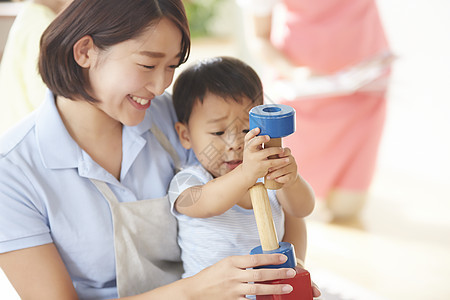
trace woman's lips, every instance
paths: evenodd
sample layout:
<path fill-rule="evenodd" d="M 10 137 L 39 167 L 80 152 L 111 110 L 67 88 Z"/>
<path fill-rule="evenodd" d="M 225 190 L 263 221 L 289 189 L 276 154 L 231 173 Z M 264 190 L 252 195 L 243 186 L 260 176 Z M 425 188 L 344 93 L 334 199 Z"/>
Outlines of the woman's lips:
<path fill-rule="evenodd" d="M 133 106 L 140 110 L 144 110 L 150 107 L 151 101 L 151 99 L 143 98 L 131 95 L 128 95 L 128 98 L 130 102 L 131 102 Z"/>

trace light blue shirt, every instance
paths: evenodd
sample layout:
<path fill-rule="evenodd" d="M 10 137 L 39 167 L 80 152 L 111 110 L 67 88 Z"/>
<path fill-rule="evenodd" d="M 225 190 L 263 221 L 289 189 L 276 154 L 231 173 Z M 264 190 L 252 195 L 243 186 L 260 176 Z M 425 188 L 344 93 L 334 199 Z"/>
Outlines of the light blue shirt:
<path fill-rule="evenodd" d="M 213 179 L 210 173 L 205 170 L 198 162 L 197 164 L 184 169 L 178 173 L 171 182 L 168 195 L 171 203 L 172 213 L 177 217 L 179 230 L 178 237 L 178 243 L 181 248 L 181 255 L 185 272 L 183 278 L 194 275 L 203 269 L 213 264 L 226 257 L 233 255 L 244 255 L 249 254 L 252 249 L 260 245 L 260 241 L 254 214 L 252 209 L 245 209 L 237 205 L 220 215 L 208 218 L 192 218 L 177 212 L 174 206 L 175 201 L 182 192 L 188 188 L 198 185 L 203 185 Z M 278 239 L 279 243 L 284 235 L 284 214 L 281 206 L 276 197 L 276 191 L 272 190 L 268 190 L 269 200 L 271 205 L 274 223 Z M 216 199 L 208 199 L 212 202 Z"/>
<path fill-rule="evenodd" d="M 173 126 L 176 119 L 170 96 L 166 94 L 153 100 L 143 122 L 136 126 L 123 128 L 123 154 L 120 178 L 120 182 L 91 159 L 89 155 L 79 147 L 66 130 L 56 108 L 52 93 L 47 93 L 45 103 L 20 124 L 0 138 L 0 253 L 51 243 L 55 244 L 66 266 L 80 299 L 97 299 L 117 297 L 115 278 L 115 263 L 111 213 L 106 200 L 88 178 L 98 179 L 108 184 L 120 202 L 162 197 L 166 195 L 168 186 L 174 174 L 174 163 L 172 159 L 149 130 L 154 122 L 174 146 L 182 163 L 187 163 L 193 156 L 182 148 Z M 168 210 L 167 218 L 173 217 Z"/>

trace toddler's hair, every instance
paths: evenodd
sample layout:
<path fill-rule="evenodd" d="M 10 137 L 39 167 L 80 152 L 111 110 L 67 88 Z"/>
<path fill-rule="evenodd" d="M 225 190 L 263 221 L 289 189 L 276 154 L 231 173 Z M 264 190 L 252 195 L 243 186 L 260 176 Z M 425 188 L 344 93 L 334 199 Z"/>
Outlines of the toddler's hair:
<path fill-rule="evenodd" d="M 178 119 L 181 123 L 187 124 L 189 120 L 192 109 L 196 101 L 203 103 L 204 97 L 209 93 L 225 98 L 231 98 L 238 102 L 244 97 L 250 99 L 252 103 L 258 105 L 263 103 L 263 90 L 261 81 L 258 75 L 249 65 L 238 59 L 230 57 L 215 57 L 200 61 L 184 70 L 178 77 L 173 87 L 173 100 L 175 109 Z"/>

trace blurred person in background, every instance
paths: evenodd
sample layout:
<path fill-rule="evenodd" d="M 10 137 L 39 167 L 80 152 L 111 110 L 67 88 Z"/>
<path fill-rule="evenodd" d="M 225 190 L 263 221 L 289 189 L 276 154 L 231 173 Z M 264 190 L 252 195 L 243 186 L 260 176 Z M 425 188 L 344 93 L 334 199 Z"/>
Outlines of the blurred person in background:
<path fill-rule="evenodd" d="M 237 0 L 243 9 L 249 35 L 248 48 L 259 70 L 269 97 L 277 102 L 293 106 L 296 110 L 297 132 L 283 140 L 297 159 L 299 170 L 311 185 L 325 210 L 327 218 L 337 220 L 353 220 L 357 218 L 366 201 L 375 169 L 377 154 L 386 114 L 386 95 L 392 56 L 374 0 L 320 0 L 316 1 L 302 0 Z"/>
<path fill-rule="evenodd" d="M 0 66 L 0 133 L 3 132 L 38 106 L 44 98 L 46 88 L 37 70 L 37 66 L 39 51 L 39 42 L 43 32 L 55 17 L 57 13 L 61 10 L 68 4 L 69 0 L 32 0 L 26 2 L 14 22 L 9 33 L 4 52 Z"/>

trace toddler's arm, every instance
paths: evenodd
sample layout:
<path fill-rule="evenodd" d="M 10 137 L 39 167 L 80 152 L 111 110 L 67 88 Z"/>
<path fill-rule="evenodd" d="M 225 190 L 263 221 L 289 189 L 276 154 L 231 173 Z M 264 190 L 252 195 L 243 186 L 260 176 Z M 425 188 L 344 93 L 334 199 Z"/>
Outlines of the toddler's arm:
<path fill-rule="evenodd" d="M 286 212 L 296 217 L 301 218 L 309 215 L 313 211 L 315 203 L 315 198 L 314 193 L 310 185 L 298 174 L 296 162 L 289 148 L 284 148 L 284 153 L 279 157 L 288 158 L 290 163 L 278 169 L 274 168 L 270 169 L 266 178 L 275 180 L 284 186 L 276 192 L 278 200 Z"/>
<path fill-rule="evenodd" d="M 276 159 L 268 159 L 269 156 L 281 154 L 283 149 L 275 147 L 266 149 L 262 149 L 262 144 L 268 141 L 268 136 L 256 136 L 259 132 L 259 128 L 255 128 L 246 134 L 245 141 L 243 159 L 243 163 L 228 173 L 212 180 L 205 184 L 191 187 L 183 191 L 178 197 L 175 203 L 175 209 L 180 213 L 191 217 L 204 218 L 215 216 L 223 213 L 228 210 L 244 197 L 250 187 L 256 183 L 257 179 L 266 175 L 269 168 L 279 168 L 287 164 L 288 158 L 284 157 Z"/>

